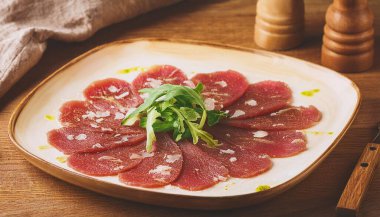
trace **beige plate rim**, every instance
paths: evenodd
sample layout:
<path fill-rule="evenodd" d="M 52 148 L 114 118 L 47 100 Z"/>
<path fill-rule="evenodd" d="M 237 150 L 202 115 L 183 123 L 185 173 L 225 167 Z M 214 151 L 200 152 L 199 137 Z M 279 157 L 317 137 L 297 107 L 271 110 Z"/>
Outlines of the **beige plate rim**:
<path fill-rule="evenodd" d="M 8 127 L 8 133 L 9 137 L 14 144 L 22 153 L 27 160 L 34 165 L 44 171 L 67 182 L 110 196 L 132 200 L 139 202 L 173 207 L 177 207 L 195 209 L 225 209 L 245 206 L 263 201 L 277 195 L 294 186 L 308 176 L 329 154 L 336 146 L 351 125 L 357 114 L 360 106 L 362 97 L 358 87 L 354 82 L 345 76 L 337 72 L 328 69 L 330 72 L 335 73 L 339 76 L 349 80 L 358 97 L 353 114 L 352 115 L 344 128 L 327 150 L 307 168 L 292 179 L 270 189 L 265 191 L 240 195 L 217 197 L 197 196 L 161 193 L 138 189 L 132 189 L 127 186 L 120 186 L 74 173 L 70 171 L 52 164 L 32 154 L 22 147 L 17 141 L 15 137 L 15 124 L 20 114 L 24 107 L 38 90 L 42 86 L 55 76 L 80 60 L 104 48 L 118 44 L 126 44 L 141 41 L 159 41 L 198 45 L 202 45 L 262 54 L 288 58 L 313 65 L 315 67 L 326 70 L 326 68 L 322 66 L 292 57 L 280 54 L 249 48 L 232 45 L 184 39 L 143 38 L 131 39 L 116 41 L 98 46 L 82 54 L 65 64 L 42 81 L 25 96 L 15 109 L 11 116 Z M 179 199 L 187 199 L 189 200 L 173 204 L 167 202 Z M 86 179 L 95 182 L 95 185 L 87 186 Z M 128 194 L 117 193 L 120 189 L 129 190 Z M 141 192 L 147 194 L 152 198 L 147 200 L 147 195 L 141 195 Z M 136 194 L 137 198 L 131 198 L 130 194 Z M 214 201 L 203 204 L 211 198 Z M 156 198 L 163 198 L 162 202 Z M 72 178 L 79 178 L 77 180 Z M 108 191 L 110 187 L 112 190 Z"/>

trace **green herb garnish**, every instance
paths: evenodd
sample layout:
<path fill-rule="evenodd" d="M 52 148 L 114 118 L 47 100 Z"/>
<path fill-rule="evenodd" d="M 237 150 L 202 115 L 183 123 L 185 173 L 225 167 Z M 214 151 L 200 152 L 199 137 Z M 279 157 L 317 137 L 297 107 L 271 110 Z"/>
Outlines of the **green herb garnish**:
<path fill-rule="evenodd" d="M 182 139 L 192 139 L 193 144 L 197 144 L 200 139 L 207 143 L 208 147 L 214 147 L 218 145 L 218 141 L 214 139 L 212 135 L 202 129 L 206 125 L 212 126 L 216 124 L 223 118 L 228 116 L 225 112 L 214 110 L 206 110 L 201 93 L 203 89 L 203 85 L 200 82 L 194 89 L 184 86 L 167 84 L 163 85 L 158 88 L 148 88 L 140 90 L 139 92 L 148 95 L 143 104 L 139 106 L 136 110 L 129 115 L 122 121 L 122 125 L 132 126 L 137 120 L 140 120 L 140 126 L 146 128 L 147 134 L 147 140 L 146 149 L 148 152 L 152 151 L 153 144 L 156 140 L 155 132 L 172 132 L 173 138 L 176 142 Z"/>

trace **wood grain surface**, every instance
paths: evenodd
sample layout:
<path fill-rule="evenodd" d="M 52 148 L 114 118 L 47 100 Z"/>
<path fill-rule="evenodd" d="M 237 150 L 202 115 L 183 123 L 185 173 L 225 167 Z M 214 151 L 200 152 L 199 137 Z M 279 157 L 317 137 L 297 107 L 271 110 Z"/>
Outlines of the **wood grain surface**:
<path fill-rule="evenodd" d="M 369 143 L 367 144 L 352 173 L 343 192 L 341 197 L 338 202 L 337 209 L 337 213 L 345 215 L 355 216 L 359 211 L 362 200 L 363 201 L 365 194 L 368 189 L 370 183 L 375 173 L 375 169 L 378 164 L 380 153 L 380 144 Z"/>
<path fill-rule="evenodd" d="M 267 202 L 246 208 L 217 212 L 176 209 L 146 205 L 108 197 L 65 183 L 37 169 L 25 160 L 9 140 L 6 129 L 11 113 L 23 97 L 40 81 L 71 59 L 98 45 L 116 40 L 140 37 L 157 37 L 201 40 L 256 48 L 253 37 L 255 10 L 255 0 L 189 0 L 179 4 L 127 21 L 105 28 L 87 41 L 76 43 L 67 43 L 50 41 L 46 52 L 39 63 L 23 78 L 0 101 L 0 216 L 120 216 L 145 217 L 152 216 L 165 217 L 169 216 L 196 217 L 213 216 L 217 217 L 232 216 L 312 216 L 335 216 L 335 207 L 350 175 L 365 146 L 375 134 L 377 122 L 380 118 L 380 43 L 376 44 L 375 66 L 365 73 L 345 74 L 357 83 L 362 92 L 363 98 L 361 109 L 354 123 L 338 146 L 312 175 L 295 187 L 283 194 Z M 280 53 L 320 64 L 321 37 L 325 11 L 330 1 L 326 0 L 306 0 L 306 40 L 299 48 Z M 360 216 L 376 217 L 380 215 L 380 168 L 378 168 L 362 206 Z M 370 0 L 370 5 L 376 16 L 375 27 L 378 36 L 375 40 L 380 41 L 380 1 Z"/>

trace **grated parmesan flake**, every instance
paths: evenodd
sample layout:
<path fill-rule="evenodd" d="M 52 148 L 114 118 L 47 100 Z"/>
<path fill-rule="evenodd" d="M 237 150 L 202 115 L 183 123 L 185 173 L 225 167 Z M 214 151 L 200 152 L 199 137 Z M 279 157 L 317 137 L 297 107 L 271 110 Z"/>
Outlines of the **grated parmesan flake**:
<path fill-rule="evenodd" d="M 231 118 L 235 118 L 241 116 L 245 114 L 245 112 L 241 110 L 236 110 L 232 116 L 231 117 Z"/>
<path fill-rule="evenodd" d="M 83 140 L 87 139 L 87 135 L 85 134 L 80 134 L 76 136 L 75 139 L 78 140 Z"/>
<path fill-rule="evenodd" d="M 116 112 L 115 114 L 115 118 L 113 119 L 117 120 L 124 119 L 125 115 L 124 114 L 120 112 Z"/>
<path fill-rule="evenodd" d="M 268 136 L 268 132 L 259 130 L 260 131 L 253 132 L 253 137 L 258 138 L 263 138 L 267 136 Z"/>
<path fill-rule="evenodd" d="M 294 139 L 291 143 L 293 144 L 298 143 L 302 143 L 305 141 L 302 139 Z"/>
<path fill-rule="evenodd" d="M 264 154 L 260 155 L 257 157 L 264 159 L 264 158 L 268 158 L 268 155 Z"/>
<path fill-rule="evenodd" d="M 99 118 L 95 120 L 97 123 L 101 123 L 104 119 L 105 118 Z"/>
<path fill-rule="evenodd" d="M 145 82 L 146 87 L 147 86 L 150 86 L 152 88 L 157 88 L 161 86 L 163 82 L 162 80 L 158 80 L 153 78 L 147 78 L 147 82 Z"/>
<path fill-rule="evenodd" d="M 127 135 L 123 135 L 125 136 L 122 136 L 120 140 L 115 142 L 116 144 L 120 144 L 128 141 L 129 139 Z"/>
<path fill-rule="evenodd" d="M 166 155 L 166 162 L 171 163 L 173 163 L 180 159 L 181 159 L 182 155 L 181 157 L 181 154 L 178 154 L 174 155 Z"/>
<path fill-rule="evenodd" d="M 245 101 L 245 104 L 251 106 L 256 106 L 257 105 L 257 101 L 253 99 Z"/>
<path fill-rule="evenodd" d="M 171 174 L 171 171 L 172 167 L 164 165 L 158 165 L 156 168 L 149 171 L 149 174 L 156 174 L 160 175 L 167 176 Z"/>
<path fill-rule="evenodd" d="M 114 131 L 110 128 L 106 128 L 102 127 L 101 130 L 102 131 L 110 131 L 108 132 Z"/>
<path fill-rule="evenodd" d="M 92 148 L 103 148 L 103 146 L 99 143 L 97 143 L 93 145 Z"/>
<path fill-rule="evenodd" d="M 143 157 L 142 156 L 138 154 L 134 153 L 132 153 L 129 158 L 133 160 L 135 159 L 139 159 Z"/>
<path fill-rule="evenodd" d="M 236 157 L 232 157 L 228 160 L 231 162 L 233 162 L 237 161 L 237 158 Z"/>
<path fill-rule="evenodd" d="M 115 99 L 121 99 L 129 95 L 129 92 L 127 91 L 117 96 L 115 96 Z"/>
<path fill-rule="evenodd" d="M 119 91 L 121 89 L 119 89 L 113 85 L 112 85 L 108 87 L 108 89 L 111 93 L 115 93 Z"/>
<path fill-rule="evenodd" d="M 120 163 L 124 162 L 122 160 L 111 156 L 102 156 L 97 159 L 100 161 L 110 161 Z"/>
<path fill-rule="evenodd" d="M 98 128 L 100 127 L 96 124 L 91 123 L 90 126 L 94 128 Z"/>
<path fill-rule="evenodd" d="M 88 119 L 86 118 L 91 119 L 92 119 L 96 117 L 96 114 L 94 112 L 90 111 L 86 111 L 86 114 L 82 115 L 82 119 Z"/>
<path fill-rule="evenodd" d="M 214 177 L 213 180 L 214 181 L 216 182 L 221 181 L 226 181 L 227 179 L 227 177 L 222 176 L 218 175 L 218 177 Z"/>
<path fill-rule="evenodd" d="M 270 114 L 270 116 L 275 116 L 283 113 L 287 111 L 295 109 L 298 110 L 300 109 L 295 107 L 293 108 L 288 108 L 280 110 L 276 112 Z"/>
<path fill-rule="evenodd" d="M 125 167 L 122 165 L 120 166 L 116 166 L 118 167 L 113 168 L 114 171 L 121 170 Z"/>
<path fill-rule="evenodd" d="M 97 111 L 96 113 L 96 117 L 99 118 L 107 117 L 110 116 L 110 111 Z"/>
<path fill-rule="evenodd" d="M 152 152 L 150 153 L 146 152 L 142 152 L 141 155 L 143 158 L 153 157 L 154 155 L 154 153 Z"/>
<path fill-rule="evenodd" d="M 234 150 L 230 149 L 222 150 L 221 148 L 220 153 L 223 154 L 233 154 L 236 152 Z"/>
<path fill-rule="evenodd" d="M 65 137 L 69 140 L 73 140 L 74 139 L 74 135 L 68 135 Z"/>
<path fill-rule="evenodd" d="M 224 81 L 219 81 L 214 83 L 217 84 L 224 88 L 225 87 L 227 87 L 228 86 L 226 82 Z"/>
<path fill-rule="evenodd" d="M 215 101 L 216 103 L 215 99 L 211 98 L 206 98 L 204 101 L 205 106 L 206 110 L 214 110 L 215 108 Z"/>

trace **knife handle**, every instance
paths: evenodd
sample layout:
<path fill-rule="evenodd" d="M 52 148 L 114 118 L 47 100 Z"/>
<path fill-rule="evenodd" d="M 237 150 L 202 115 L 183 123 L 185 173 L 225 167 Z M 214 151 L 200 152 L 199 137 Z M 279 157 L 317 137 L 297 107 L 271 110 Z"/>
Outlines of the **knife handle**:
<path fill-rule="evenodd" d="M 350 177 L 346 186 L 341 196 L 336 208 L 337 214 L 345 216 L 356 216 L 358 212 L 360 205 L 362 201 L 373 176 L 378 163 L 379 158 L 380 154 L 380 144 L 370 143 L 366 145 L 366 146 L 353 172 Z"/>

